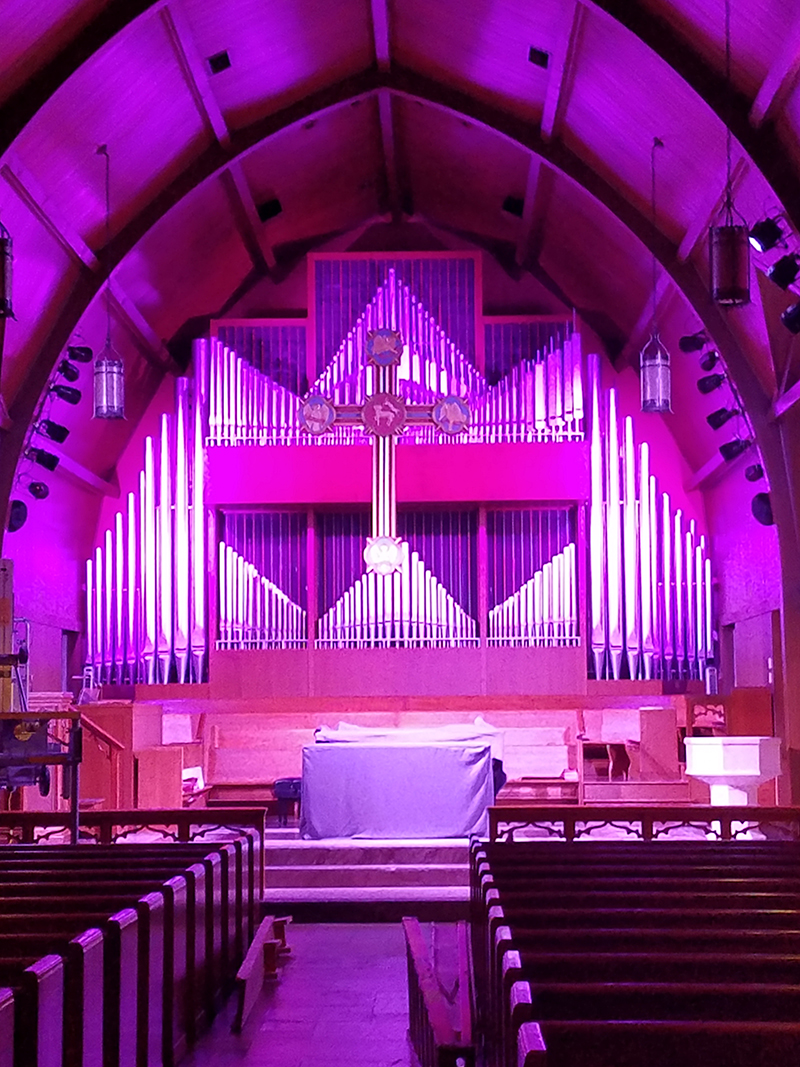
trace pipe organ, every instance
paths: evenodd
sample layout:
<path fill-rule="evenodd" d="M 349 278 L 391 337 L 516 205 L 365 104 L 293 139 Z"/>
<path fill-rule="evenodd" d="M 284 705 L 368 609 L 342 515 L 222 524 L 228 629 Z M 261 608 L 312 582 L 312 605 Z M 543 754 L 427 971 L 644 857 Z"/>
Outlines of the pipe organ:
<path fill-rule="evenodd" d="M 619 419 L 615 389 L 600 391 L 598 357 L 592 359 L 590 455 L 591 469 L 591 495 L 589 507 L 589 560 L 590 580 L 589 617 L 593 669 L 597 678 L 704 678 L 706 666 L 714 659 L 711 565 L 704 535 L 698 535 L 695 520 L 687 520 L 681 509 L 674 509 L 666 492 L 659 495 L 656 476 L 651 474 L 648 444 L 635 445 L 632 418 Z"/>
<path fill-rule="evenodd" d="M 591 357 L 587 376 L 578 333 L 568 320 L 483 319 L 480 357 L 476 357 L 479 317 L 473 295 L 475 259 L 454 254 L 449 258 L 376 260 L 314 260 L 315 296 L 313 329 L 304 322 L 218 325 L 218 336 L 195 343 L 194 378 L 177 380 L 174 414 L 163 415 L 158 435 L 145 438 L 140 476 L 86 564 L 87 660 L 97 683 L 189 682 L 207 679 L 209 639 L 218 650 L 251 649 L 496 646 L 567 647 L 580 645 L 584 617 L 590 674 L 598 678 L 701 678 L 714 656 L 711 569 L 705 537 L 657 485 L 647 444 L 636 442 L 632 419 L 618 416 L 616 392 L 600 389 L 597 357 Z M 517 507 L 475 501 L 462 511 L 400 512 L 396 520 L 401 567 L 392 574 L 365 573 L 363 551 L 368 519 L 305 509 L 208 511 L 205 504 L 206 449 L 224 447 L 233 465 L 237 446 L 282 445 L 309 448 L 370 443 L 357 409 L 375 394 L 380 369 L 365 359 L 370 330 L 398 331 L 403 342 L 395 393 L 411 409 L 455 397 L 469 406 L 469 429 L 450 440 L 451 445 L 553 442 L 589 455 L 590 485 L 588 503 L 530 503 Z M 310 395 L 350 410 L 350 421 L 337 419 L 326 433 L 303 432 L 299 411 Z M 398 444 L 429 444 L 441 439 L 435 426 L 413 419 L 399 433 Z M 585 606 L 578 581 L 588 565 Z"/>

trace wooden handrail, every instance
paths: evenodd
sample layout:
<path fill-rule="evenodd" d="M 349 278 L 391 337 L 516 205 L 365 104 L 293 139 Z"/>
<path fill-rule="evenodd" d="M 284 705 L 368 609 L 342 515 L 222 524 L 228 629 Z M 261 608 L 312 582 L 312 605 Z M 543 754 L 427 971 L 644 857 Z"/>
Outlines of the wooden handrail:
<path fill-rule="evenodd" d="M 81 722 L 89 731 L 93 735 L 99 740 L 111 748 L 121 751 L 125 750 L 125 745 L 82 712 L 81 713 Z"/>

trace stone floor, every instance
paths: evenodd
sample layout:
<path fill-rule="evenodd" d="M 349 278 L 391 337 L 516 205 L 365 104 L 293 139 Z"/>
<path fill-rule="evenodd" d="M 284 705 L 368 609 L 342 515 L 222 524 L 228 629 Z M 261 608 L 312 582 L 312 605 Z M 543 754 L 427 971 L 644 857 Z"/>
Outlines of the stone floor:
<path fill-rule="evenodd" d="M 407 982 L 403 933 L 399 924 L 342 924 L 291 925 L 287 930 L 292 952 L 282 965 L 279 980 L 267 986 L 240 1035 L 233 1035 L 230 1030 L 234 1007 L 230 1002 L 204 1037 L 182 1063 L 182 1067 L 352 1067 L 414 1067 L 415 1059 L 407 1041 Z"/>

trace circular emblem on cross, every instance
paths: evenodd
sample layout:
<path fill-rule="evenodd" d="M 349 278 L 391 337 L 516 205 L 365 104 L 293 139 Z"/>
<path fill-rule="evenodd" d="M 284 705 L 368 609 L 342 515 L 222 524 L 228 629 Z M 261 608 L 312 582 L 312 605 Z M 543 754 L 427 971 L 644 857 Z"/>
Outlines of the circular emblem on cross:
<path fill-rule="evenodd" d="M 398 433 L 405 426 L 407 415 L 405 404 L 401 398 L 389 393 L 377 393 L 367 399 L 363 406 L 361 415 L 364 426 L 370 432 L 380 436 L 388 437 Z"/>
<path fill-rule="evenodd" d="M 381 535 L 368 539 L 364 552 L 364 559 L 367 566 L 367 570 L 384 576 L 402 570 L 403 560 L 403 547 L 400 540 L 386 535 Z"/>
<path fill-rule="evenodd" d="M 456 435 L 468 428 L 470 420 L 470 410 L 465 401 L 453 395 L 449 395 L 435 404 L 432 413 L 432 419 L 437 428 L 448 435 Z"/>
<path fill-rule="evenodd" d="M 299 416 L 302 428 L 313 436 L 318 436 L 326 432 L 332 425 L 336 417 L 336 412 L 331 402 L 321 395 L 312 394 L 305 400 L 300 409 Z"/>
<path fill-rule="evenodd" d="M 387 367 L 399 362 L 402 356 L 403 344 L 399 331 L 383 328 L 369 331 L 367 335 L 366 349 L 369 360 L 380 367 Z"/>

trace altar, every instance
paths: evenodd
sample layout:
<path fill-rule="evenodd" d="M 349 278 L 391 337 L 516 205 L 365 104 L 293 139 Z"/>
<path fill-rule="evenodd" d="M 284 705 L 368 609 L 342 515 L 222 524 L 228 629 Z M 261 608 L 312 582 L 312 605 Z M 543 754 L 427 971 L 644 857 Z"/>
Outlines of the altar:
<path fill-rule="evenodd" d="M 446 742 L 402 745 L 378 742 L 364 742 L 356 744 L 315 744 L 303 748 L 300 835 L 305 838 L 433 839 L 485 834 L 488 828 L 487 807 L 493 803 L 492 756 L 489 745 Z"/>

